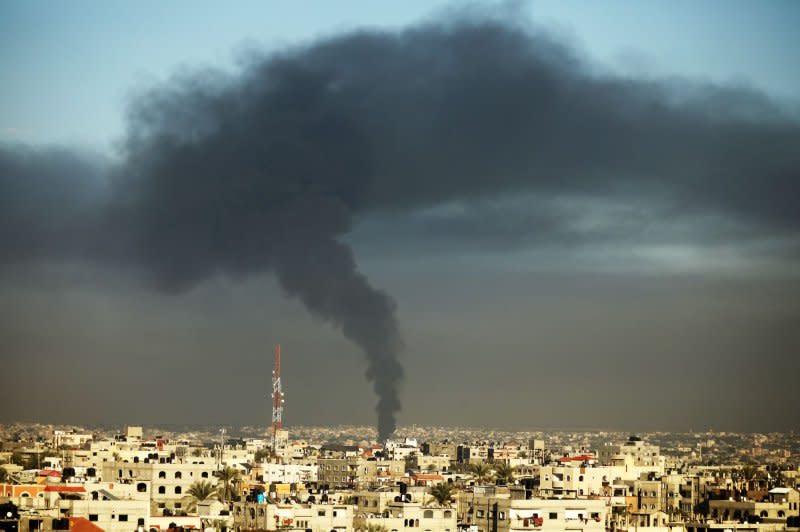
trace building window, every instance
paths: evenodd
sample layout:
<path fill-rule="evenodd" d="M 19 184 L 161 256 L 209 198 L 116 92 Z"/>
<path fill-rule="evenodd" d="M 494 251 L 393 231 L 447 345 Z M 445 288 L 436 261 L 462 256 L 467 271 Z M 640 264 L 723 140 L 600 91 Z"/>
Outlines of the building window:
<path fill-rule="evenodd" d="M 178 472 L 175 472 L 174 477 L 176 479 L 180 479 L 182 478 L 182 474 L 179 470 Z"/>
<path fill-rule="evenodd" d="M 557 519 L 558 517 L 558 516 L 557 512 L 550 512 L 549 515 L 549 519 Z"/>
<path fill-rule="evenodd" d="M 483 518 L 484 516 L 484 510 L 477 510 L 477 514 L 476 514 L 478 518 Z"/>
<path fill-rule="evenodd" d="M 205 471 L 201 473 L 201 477 L 204 478 L 208 478 L 208 472 L 205 472 Z"/>
<path fill-rule="evenodd" d="M 164 471 L 159 471 L 158 476 L 158 478 L 166 478 L 166 472 Z"/>
<path fill-rule="evenodd" d="M 158 489 L 158 493 L 161 494 L 165 494 L 166 491 L 165 486 L 159 486 Z"/>
<path fill-rule="evenodd" d="M 174 490 L 175 494 L 181 494 L 182 492 L 182 488 L 180 486 L 176 486 Z"/>
<path fill-rule="evenodd" d="M 145 492 L 147 491 L 147 487 L 145 483 L 138 483 L 137 486 L 137 492 L 141 492 L 139 493 Z"/>
<path fill-rule="evenodd" d="M 98 521 L 98 514 L 89 514 L 89 521 L 93 521 L 94 522 Z"/>
<path fill-rule="evenodd" d="M 183 505 L 179 502 L 175 502 L 174 504 L 174 508 L 176 509 L 180 509 L 182 506 Z"/>
<path fill-rule="evenodd" d="M 121 522 L 127 522 L 128 520 L 128 515 L 126 514 L 121 514 L 118 516 L 118 520 Z"/>

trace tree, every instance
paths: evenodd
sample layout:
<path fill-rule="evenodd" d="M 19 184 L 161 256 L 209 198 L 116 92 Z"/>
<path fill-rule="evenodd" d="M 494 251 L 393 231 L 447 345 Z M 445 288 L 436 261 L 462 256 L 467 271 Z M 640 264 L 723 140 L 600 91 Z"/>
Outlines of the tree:
<path fill-rule="evenodd" d="M 368 523 L 367 528 L 366 527 L 365 532 L 388 532 L 388 530 L 386 526 L 378 524 L 372 523 Z"/>
<path fill-rule="evenodd" d="M 502 484 L 506 484 L 513 483 L 514 478 L 515 468 L 514 467 L 504 463 L 500 463 L 495 467 L 495 471 L 496 477 Z"/>
<path fill-rule="evenodd" d="M 19 465 L 23 467 L 23 469 L 29 469 L 33 467 L 34 461 L 30 454 L 29 454 L 16 451 L 12 453 L 11 463 Z"/>
<path fill-rule="evenodd" d="M 0 483 L 4 483 L 7 481 L 8 477 L 8 473 L 6 469 L 2 467 L 0 467 Z"/>
<path fill-rule="evenodd" d="M 451 502 L 454 490 L 454 485 L 447 483 L 440 483 L 430 487 L 429 493 L 439 506 L 449 506 L 450 502 Z"/>
<path fill-rule="evenodd" d="M 221 497 L 223 501 L 229 501 L 231 498 L 235 490 L 233 488 L 239 479 L 239 474 L 237 470 L 227 465 L 226 467 L 217 472 L 216 475 L 220 482 L 222 482 L 222 486 Z"/>
<path fill-rule="evenodd" d="M 270 454 L 270 450 L 265 448 L 264 449 L 260 449 L 255 452 L 254 458 L 255 462 L 262 462 L 267 458 L 269 458 Z"/>
<path fill-rule="evenodd" d="M 405 467 L 405 471 L 411 471 L 416 464 L 416 453 L 412 452 L 404 458 Z"/>
<path fill-rule="evenodd" d="M 186 493 L 191 499 L 187 508 L 191 510 L 195 509 L 198 503 L 208 500 L 219 499 L 217 488 L 208 481 L 202 480 L 193 482 Z"/>
<path fill-rule="evenodd" d="M 203 449 L 201 448 L 194 448 L 191 453 L 193 457 L 201 457 L 203 454 Z"/>
<path fill-rule="evenodd" d="M 488 465 L 481 463 L 469 464 L 469 471 L 475 478 L 477 484 L 483 484 L 487 482 L 491 477 L 491 471 Z"/>

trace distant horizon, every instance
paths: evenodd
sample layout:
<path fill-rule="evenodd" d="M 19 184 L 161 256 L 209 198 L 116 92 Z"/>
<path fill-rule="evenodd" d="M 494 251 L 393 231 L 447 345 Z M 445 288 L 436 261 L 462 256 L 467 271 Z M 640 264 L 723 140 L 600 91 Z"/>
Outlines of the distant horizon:
<path fill-rule="evenodd" d="M 399 425 L 393 437 L 404 437 L 403 431 L 431 429 L 516 433 L 541 433 L 550 432 L 605 433 L 617 435 L 636 436 L 643 434 L 679 434 L 694 435 L 727 433 L 734 434 L 793 434 L 794 430 L 747 431 L 718 429 L 690 430 L 645 429 L 629 430 L 613 428 L 548 427 L 514 428 L 479 426 L 430 425 Z M 195 430 L 229 428 L 240 430 L 250 428 L 254 432 L 262 431 L 266 433 L 271 431 L 271 425 L 240 425 L 225 423 L 193 424 L 169 423 L 160 424 L 112 423 L 56 423 L 37 421 L 13 421 L 11 422 L 0 422 L 0 426 L 8 426 L 17 424 L 30 425 L 46 425 L 56 427 L 80 427 L 90 429 L 119 429 L 123 431 L 127 427 L 132 426 L 141 427 L 145 430 L 168 429 L 166 430 L 179 429 Z M 368 429 L 375 432 L 375 425 L 364 424 L 307 425 L 299 424 L 293 426 L 298 430 L 321 429 Z M 282 427 L 289 432 L 291 439 L 292 425 Z"/>

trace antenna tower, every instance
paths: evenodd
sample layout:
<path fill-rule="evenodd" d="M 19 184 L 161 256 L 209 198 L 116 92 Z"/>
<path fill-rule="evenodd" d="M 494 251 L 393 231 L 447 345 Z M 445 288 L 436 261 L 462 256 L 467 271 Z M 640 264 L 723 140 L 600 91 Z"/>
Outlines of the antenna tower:
<path fill-rule="evenodd" d="M 272 373 L 272 450 L 273 454 L 277 454 L 277 433 L 282 427 L 282 419 L 284 399 L 281 383 L 281 347 L 278 343 L 275 348 L 275 354 L 274 369 Z"/>

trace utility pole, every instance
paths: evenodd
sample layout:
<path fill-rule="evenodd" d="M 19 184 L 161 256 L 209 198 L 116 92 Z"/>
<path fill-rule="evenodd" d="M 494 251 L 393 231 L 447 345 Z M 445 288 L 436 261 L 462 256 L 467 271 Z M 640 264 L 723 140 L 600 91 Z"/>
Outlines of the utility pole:
<path fill-rule="evenodd" d="M 224 446 L 224 440 L 226 429 L 222 428 L 220 431 L 219 453 L 218 456 L 218 470 L 222 468 L 223 454 Z"/>

